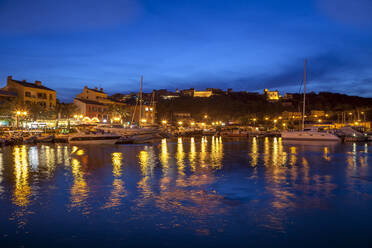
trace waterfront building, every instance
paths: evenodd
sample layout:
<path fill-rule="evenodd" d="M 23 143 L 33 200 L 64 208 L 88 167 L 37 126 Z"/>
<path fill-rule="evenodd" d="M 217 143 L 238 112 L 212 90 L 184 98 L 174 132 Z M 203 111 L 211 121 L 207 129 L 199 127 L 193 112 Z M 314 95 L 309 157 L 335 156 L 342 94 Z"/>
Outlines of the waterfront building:
<path fill-rule="evenodd" d="M 302 114 L 301 112 L 297 112 L 284 111 L 281 115 L 283 119 L 288 120 L 295 120 L 302 119 Z"/>
<path fill-rule="evenodd" d="M 277 101 L 282 97 L 279 95 L 279 91 L 278 90 L 272 91 L 267 90 L 269 89 L 264 89 L 264 95 L 268 101 Z"/>
<path fill-rule="evenodd" d="M 35 103 L 47 109 L 52 108 L 56 106 L 56 91 L 46 87 L 42 85 L 42 81 L 35 81 L 35 83 L 30 83 L 25 80 L 21 81 L 12 79 L 12 76 L 7 76 L 7 86 L 2 89 L 4 91 L 11 92 L 9 95 L 10 98 L 10 94 L 16 94 L 18 102 L 22 104 L 28 104 Z"/>
<path fill-rule="evenodd" d="M 317 119 L 315 118 L 321 118 L 325 116 L 325 114 L 326 116 L 325 111 L 319 110 L 311 110 L 311 118 Z"/>
<path fill-rule="evenodd" d="M 105 118 L 106 120 L 110 117 L 107 114 L 107 105 L 104 104 L 100 102 L 86 99 L 75 98 L 73 101 L 74 105 L 77 107 L 79 115 L 83 115 L 83 117 L 89 117 L 90 119 L 97 118 L 98 118 L 99 121 L 103 121 Z"/>
<path fill-rule="evenodd" d="M 108 103 L 112 102 L 108 99 L 108 95 L 103 90 L 103 88 L 97 89 L 99 88 L 95 88 L 93 89 L 86 86 L 85 86 L 82 93 L 78 94 L 76 98 L 80 99 L 84 99 L 92 101 L 94 101 L 102 103 Z"/>

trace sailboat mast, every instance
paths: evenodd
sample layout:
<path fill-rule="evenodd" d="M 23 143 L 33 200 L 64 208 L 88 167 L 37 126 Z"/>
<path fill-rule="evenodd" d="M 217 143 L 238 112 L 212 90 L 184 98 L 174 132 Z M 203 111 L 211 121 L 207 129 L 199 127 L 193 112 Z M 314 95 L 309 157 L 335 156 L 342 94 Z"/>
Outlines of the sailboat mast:
<path fill-rule="evenodd" d="M 139 109 L 139 125 L 141 128 L 142 114 L 142 97 L 143 81 L 143 77 L 141 74 L 141 83 L 139 95 L 140 108 Z"/>
<path fill-rule="evenodd" d="M 304 88 L 303 101 L 303 105 L 302 122 L 302 130 L 304 130 L 305 126 L 305 114 L 306 98 L 306 87 L 307 71 L 307 58 L 305 58 L 304 76 Z"/>

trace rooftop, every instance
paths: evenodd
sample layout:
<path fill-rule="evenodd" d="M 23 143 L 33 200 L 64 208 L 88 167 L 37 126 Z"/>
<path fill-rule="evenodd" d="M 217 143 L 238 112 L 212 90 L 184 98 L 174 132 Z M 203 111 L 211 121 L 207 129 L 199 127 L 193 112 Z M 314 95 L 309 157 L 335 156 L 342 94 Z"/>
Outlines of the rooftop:
<path fill-rule="evenodd" d="M 87 104 L 101 105 L 104 106 L 105 104 L 95 101 L 85 99 L 77 98 L 73 99 L 76 100 L 77 100 Z"/>
<path fill-rule="evenodd" d="M 52 91 L 56 91 L 54 90 L 49 88 L 41 85 L 36 85 L 36 84 L 23 81 L 16 80 L 12 79 L 12 83 L 13 82 L 20 84 L 25 87 L 34 88 L 46 90 Z"/>

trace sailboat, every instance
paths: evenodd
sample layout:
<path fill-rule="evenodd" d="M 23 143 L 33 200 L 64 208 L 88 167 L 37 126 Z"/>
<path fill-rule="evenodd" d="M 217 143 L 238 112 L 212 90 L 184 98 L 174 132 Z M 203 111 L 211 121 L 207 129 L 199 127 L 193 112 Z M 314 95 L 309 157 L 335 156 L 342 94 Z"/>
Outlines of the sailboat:
<path fill-rule="evenodd" d="M 285 131 L 281 132 L 281 136 L 283 140 L 291 140 L 312 141 L 340 141 L 340 138 L 334 134 L 327 132 L 323 132 L 318 130 L 314 128 L 309 129 L 305 129 L 305 107 L 306 93 L 306 82 L 307 70 L 306 72 L 307 66 L 307 59 L 305 59 L 304 81 L 304 87 L 302 117 L 302 130 L 300 131 Z"/>

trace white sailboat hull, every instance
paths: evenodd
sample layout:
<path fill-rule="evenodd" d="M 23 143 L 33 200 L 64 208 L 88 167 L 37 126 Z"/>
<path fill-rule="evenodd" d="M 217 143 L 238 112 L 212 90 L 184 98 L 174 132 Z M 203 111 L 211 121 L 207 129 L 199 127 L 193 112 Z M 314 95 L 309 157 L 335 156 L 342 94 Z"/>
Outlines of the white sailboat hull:
<path fill-rule="evenodd" d="M 110 144 L 115 144 L 120 138 L 120 136 L 111 136 L 97 135 L 84 135 L 80 136 L 75 136 L 69 137 L 69 141 L 68 139 L 69 144 L 76 145 L 91 145 Z"/>
<path fill-rule="evenodd" d="M 293 132 L 282 132 L 281 135 L 282 139 L 285 140 L 314 140 L 323 141 L 321 140 L 328 141 L 340 141 L 340 138 L 337 136 L 333 134 L 324 132 L 310 131 L 295 131 Z"/>

